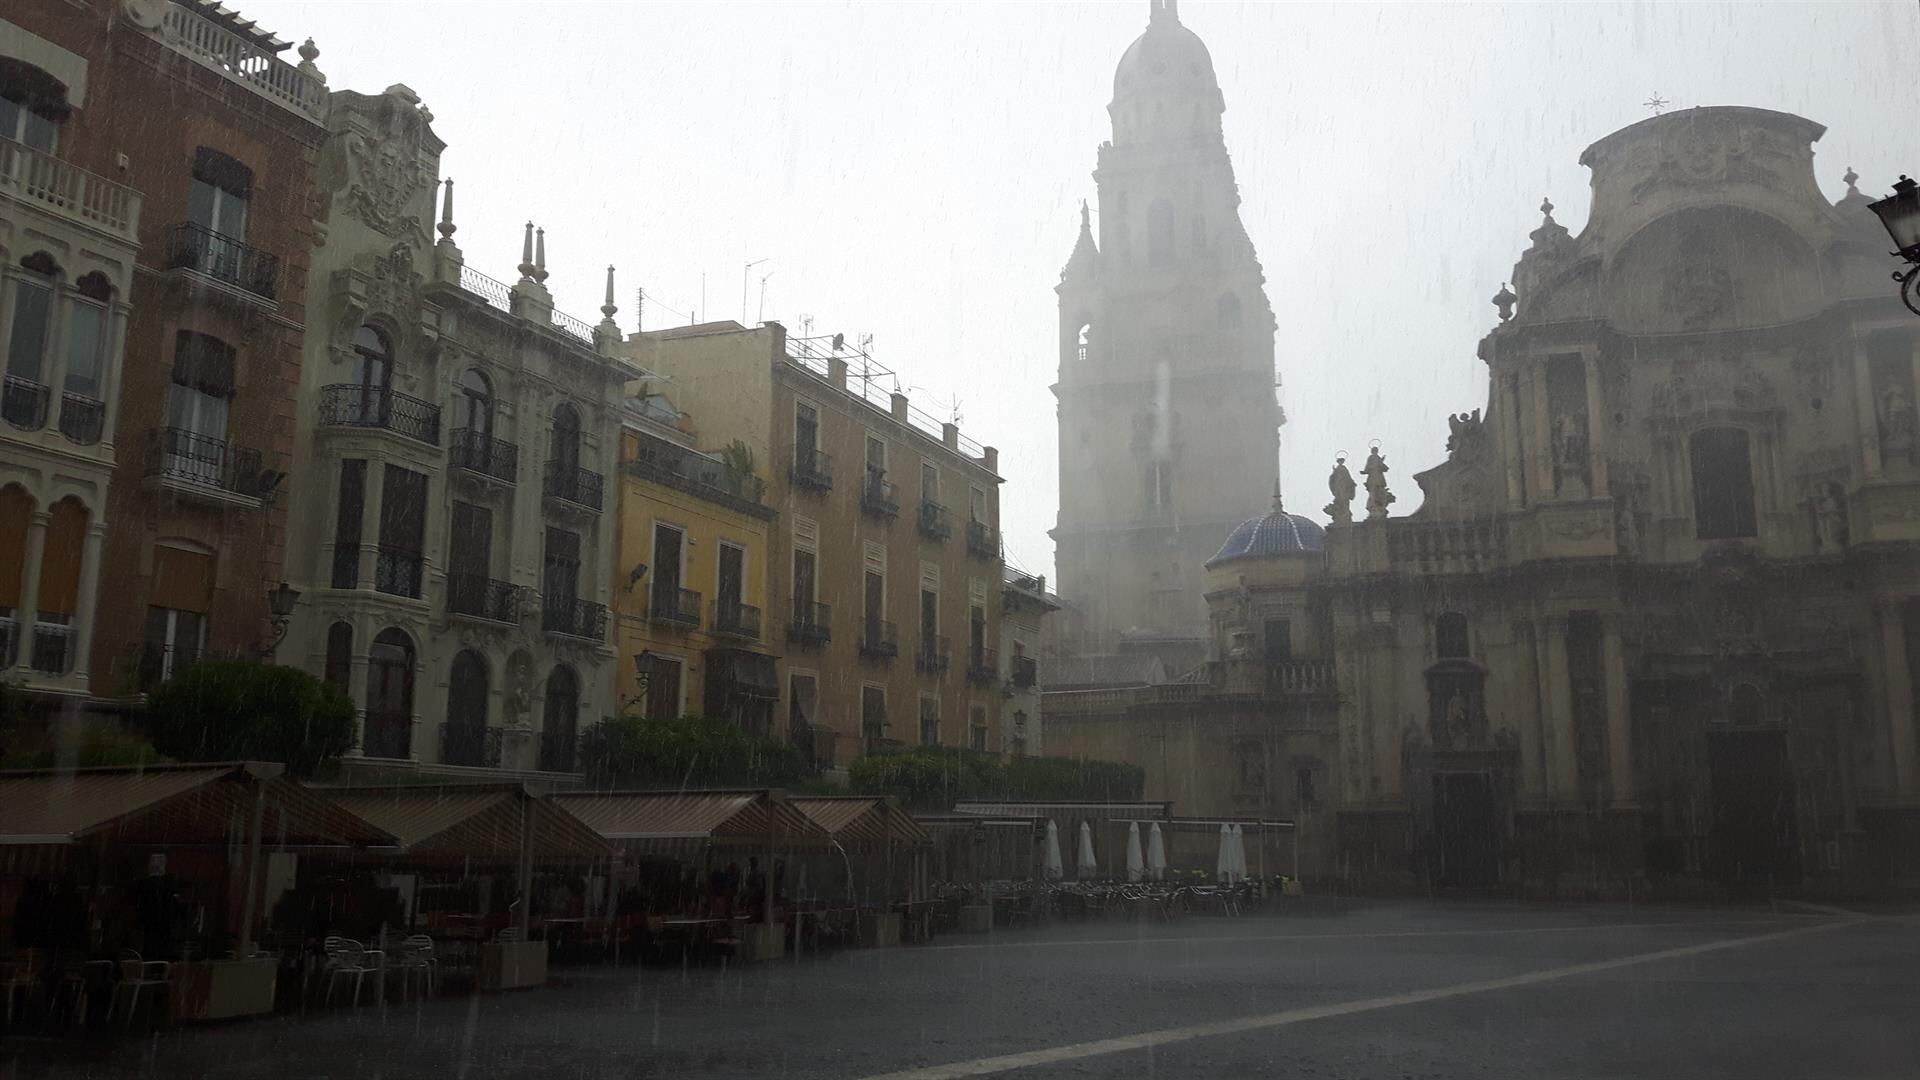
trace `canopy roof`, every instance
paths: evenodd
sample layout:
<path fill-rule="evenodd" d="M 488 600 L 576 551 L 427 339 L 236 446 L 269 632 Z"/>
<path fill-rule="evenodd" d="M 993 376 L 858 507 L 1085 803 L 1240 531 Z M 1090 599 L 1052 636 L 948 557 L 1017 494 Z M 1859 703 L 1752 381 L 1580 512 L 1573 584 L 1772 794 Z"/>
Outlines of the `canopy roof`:
<path fill-rule="evenodd" d="M 282 764 L 238 762 L 113 768 L 0 772 L 0 845 L 69 845 L 99 838 L 149 845 L 215 845 L 244 843 L 250 827 L 257 794 L 262 796 L 261 836 L 274 843 L 313 846 L 393 844 L 395 836 L 285 778 Z"/>
<path fill-rule="evenodd" d="M 606 840 L 626 844 L 668 841 L 713 841 L 745 846 L 777 840 L 783 843 L 825 842 L 826 834 L 781 794 L 766 790 L 715 790 L 703 791 L 609 792 L 562 792 L 551 798 Z"/>
<path fill-rule="evenodd" d="M 932 837 L 910 816 L 889 799 L 863 796 L 796 796 L 790 801 L 818 828 L 835 839 L 859 844 L 884 844 L 890 841 L 906 845 L 923 845 L 932 843 Z"/>
<path fill-rule="evenodd" d="M 964 801 L 956 803 L 953 813 L 961 815 L 1004 817 L 1048 817 L 1063 816 L 1080 819 L 1165 820 L 1171 817 L 1172 802 L 1103 802 L 1091 801 L 1013 802 Z"/>
<path fill-rule="evenodd" d="M 533 855 L 536 860 L 601 858 L 613 855 L 615 850 L 574 814 L 518 784 L 355 787 L 322 790 L 328 799 L 397 837 L 399 849 L 411 854 L 432 854 L 511 862 L 518 858 L 524 825 L 530 812 L 533 816 Z"/>

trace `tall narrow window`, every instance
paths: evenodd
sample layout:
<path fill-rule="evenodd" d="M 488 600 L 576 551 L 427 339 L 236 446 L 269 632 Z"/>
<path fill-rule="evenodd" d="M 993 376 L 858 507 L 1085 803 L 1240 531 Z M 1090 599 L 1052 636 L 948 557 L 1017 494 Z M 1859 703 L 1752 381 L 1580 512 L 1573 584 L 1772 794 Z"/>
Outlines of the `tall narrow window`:
<path fill-rule="evenodd" d="M 793 561 L 793 597 L 797 606 L 796 612 L 809 611 L 817 596 L 817 555 L 814 551 L 801 549 L 794 552 Z"/>
<path fill-rule="evenodd" d="M 487 436 L 491 434 L 494 409 L 494 400 L 491 386 L 485 375 L 476 369 L 468 369 L 461 378 L 458 426 L 464 427 L 477 436 Z"/>
<path fill-rule="evenodd" d="M 681 529 L 662 523 L 656 523 L 653 532 L 652 602 L 654 612 L 677 616 L 681 611 L 681 591 L 683 587 L 683 558 L 684 534 Z"/>
<path fill-rule="evenodd" d="M 22 89 L 9 88 L 0 92 L 0 138 L 18 142 L 32 149 L 51 154 L 56 150 L 59 127 L 58 116 L 64 109 L 56 111 L 57 102 L 48 102 L 42 96 Z"/>
<path fill-rule="evenodd" d="M 887 725 L 886 690 L 882 687 L 868 685 L 862 687 L 861 700 L 861 714 L 862 736 L 869 751 L 875 749 L 884 737 Z"/>
<path fill-rule="evenodd" d="M 541 736 L 540 768 L 547 771 L 567 772 L 575 769 L 575 751 L 578 735 L 579 681 L 573 670 L 565 665 L 556 665 L 548 677 L 544 703 L 543 730 Z"/>
<path fill-rule="evenodd" d="M 1707 428 L 1694 434 L 1690 441 L 1690 457 L 1697 538 L 1704 540 L 1751 537 L 1757 535 L 1757 527 L 1748 433 L 1744 428 Z"/>
<path fill-rule="evenodd" d="M 987 659 L 986 611 L 984 607 L 978 604 L 972 604 L 969 610 L 969 626 L 968 653 L 969 663 L 977 668 L 984 667 Z"/>
<path fill-rule="evenodd" d="M 818 413 L 814 406 L 804 403 L 796 403 L 795 434 L 795 456 L 797 461 L 804 462 L 809 461 L 818 448 Z"/>
<path fill-rule="evenodd" d="M 418 598 L 421 594 L 424 543 L 429 481 L 427 475 L 387 464 L 384 472 L 379 535 L 374 584 L 376 590 L 398 596 Z"/>
<path fill-rule="evenodd" d="M 1463 613 L 1449 612 L 1435 617 L 1435 628 L 1436 656 L 1440 659 L 1464 659 L 1470 656 L 1469 625 L 1467 617 Z"/>
<path fill-rule="evenodd" d="M 226 472 L 229 403 L 234 393 L 234 349 L 218 338 L 182 330 L 176 335 L 174 364 L 166 404 L 165 464 L 168 474 L 219 487 Z"/>
<path fill-rule="evenodd" d="M 681 687 L 683 663 L 679 659 L 664 657 L 655 654 L 650 659 L 646 691 L 646 706 L 648 719 L 665 720 L 677 719 L 680 715 Z"/>
<path fill-rule="evenodd" d="M 740 546 L 723 542 L 719 545 L 715 603 L 716 622 L 720 627 L 737 631 L 746 629 L 744 612 L 745 566 L 746 552 Z"/>
<path fill-rule="evenodd" d="M 447 764 L 470 766 L 498 765 L 497 755 L 490 760 L 486 744 L 489 683 L 488 664 L 478 652 L 468 649 L 455 654 L 449 672 L 446 719 L 440 734 L 441 761 Z"/>
<path fill-rule="evenodd" d="M 368 425 L 379 425 L 386 416 L 392 372 L 392 354 L 386 338 L 382 333 L 369 326 L 362 326 L 356 331 L 353 344 L 356 360 L 357 403 L 360 423 Z"/>
<path fill-rule="evenodd" d="M 928 746 L 938 746 L 940 742 L 940 704 L 937 698 L 927 695 L 919 697 L 919 708 L 920 744 Z"/>
<path fill-rule="evenodd" d="M 326 646 L 324 679 L 350 695 L 352 691 L 353 628 L 348 622 L 338 621 L 329 626 Z"/>
<path fill-rule="evenodd" d="M 253 178 L 252 171 L 233 157 L 202 146 L 196 153 L 189 196 L 188 215 L 189 221 L 220 236 L 236 240 L 245 240 Z"/>
<path fill-rule="evenodd" d="M 77 284 L 76 295 L 69 300 L 65 348 L 66 358 L 60 424 L 61 431 L 73 442 L 83 445 L 97 444 L 103 434 L 104 408 L 102 382 L 105 359 L 107 311 L 111 290 L 103 275 L 96 272 L 84 276 Z"/>
<path fill-rule="evenodd" d="M 503 607 L 509 601 L 495 594 L 491 580 L 492 511 L 489 507 L 457 501 L 453 504 L 449 522 L 447 573 L 447 604 L 450 612 L 509 621 L 517 613 Z"/>
<path fill-rule="evenodd" d="M 881 640 L 884 615 L 884 605 L 885 579 L 882 573 L 869 570 L 865 572 L 864 583 L 863 608 L 866 624 L 866 640 L 877 643 Z"/>
<path fill-rule="evenodd" d="M 45 423 L 48 402 L 47 377 L 47 352 L 52 314 L 55 265 L 44 253 L 36 253 L 22 260 L 23 272 L 13 282 L 13 320 L 9 340 L 4 390 L 0 400 L 0 413 L 11 425 L 30 430 L 39 428 Z"/>
<path fill-rule="evenodd" d="M 550 527 L 546 529 L 542 589 L 548 625 L 563 629 L 571 627 L 578 599 L 581 535 L 566 529 Z"/>
<path fill-rule="evenodd" d="M 1285 619 L 1270 619 L 1265 621 L 1264 630 L 1263 650 L 1265 658 L 1268 662 L 1286 662 L 1292 660 L 1290 621 Z"/>
<path fill-rule="evenodd" d="M 1157 199 L 1150 205 L 1148 213 L 1148 265 L 1153 268 L 1171 267 L 1174 260 L 1174 212 L 1171 203 L 1165 199 Z"/>
<path fill-rule="evenodd" d="M 358 569 L 364 513 L 366 462 L 363 458 L 342 460 L 340 470 L 332 584 L 334 588 L 349 589 L 358 587 Z"/>
<path fill-rule="evenodd" d="M 970 748 L 979 752 L 989 751 L 989 733 L 986 708 L 980 705 L 974 705 L 970 707 L 969 742 Z"/>
<path fill-rule="evenodd" d="M 789 679 L 789 733 L 797 739 L 810 733 L 816 719 L 817 699 L 817 679 L 814 675 L 791 673 Z"/>
<path fill-rule="evenodd" d="M 205 613 L 149 605 L 142 647 L 140 674 L 140 684 L 143 690 L 149 690 L 177 674 L 182 673 L 195 664 L 205 649 L 206 619 Z"/>
<path fill-rule="evenodd" d="M 921 472 L 921 496 L 923 501 L 930 504 L 939 504 L 939 473 L 938 466 L 932 462 L 923 462 Z"/>
<path fill-rule="evenodd" d="M 396 628 L 388 628 L 376 637 L 369 651 L 368 692 L 362 750 L 367 757 L 404 758 L 411 754 L 412 717 L 414 686 L 414 648 L 410 636 Z"/>
<path fill-rule="evenodd" d="M 580 457 L 581 431 L 578 412 L 569 404 L 561 404 L 554 412 L 551 436 L 550 459 L 556 474 L 571 479 L 573 472 L 578 469 Z"/>

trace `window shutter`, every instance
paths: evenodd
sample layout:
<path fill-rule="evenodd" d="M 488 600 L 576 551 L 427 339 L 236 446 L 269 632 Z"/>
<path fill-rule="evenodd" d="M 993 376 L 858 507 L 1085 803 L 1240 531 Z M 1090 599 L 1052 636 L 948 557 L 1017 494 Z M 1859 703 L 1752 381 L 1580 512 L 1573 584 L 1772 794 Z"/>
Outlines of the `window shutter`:
<path fill-rule="evenodd" d="M 818 523 L 813 519 L 796 516 L 793 520 L 793 540 L 795 549 L 817 551 L 818 541 Z"/>
<path fill-rule="evenodd" d="M 863 546 L 863 564 L 866 571 L 875 573 L 884 574 L 887 568 L 886 550 L 883 545 L 870 541 L 864 541 Z"/>
<path fill-rule="evenodd" d="M 149 600 L 150 606 L 201 613 L 209 612 L 214 576 L 214 560 L 211 555 L 168 546 L 156 546 L 154 550 L 154 568 Z"/>

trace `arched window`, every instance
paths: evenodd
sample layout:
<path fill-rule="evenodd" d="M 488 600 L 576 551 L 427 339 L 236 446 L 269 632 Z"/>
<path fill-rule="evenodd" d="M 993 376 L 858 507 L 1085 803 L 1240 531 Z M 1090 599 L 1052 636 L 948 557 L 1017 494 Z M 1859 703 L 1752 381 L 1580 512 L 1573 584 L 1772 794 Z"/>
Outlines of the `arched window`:
<path fill-rule="evenodd" d="M 460 387 L 460 411 L 457 426 L 462 426 L 481 436 L 490 435 L 493 420 L 494 400 L 490 384 L 484 374 L 476 369 L 468 369 L 462 377 Z"/>
<path fill-rule="evenodd" d="M 79 499 L 69 496 L 53 504 L 44 540 L 45 547 L 39 582 L 37 623 L 31 628 L 21 627 L 15 632 L 30 635 L 29 660 L 34 670 L 49 674 L 62 674 L 70 669 L 74 659 L 73 623 L 80 604 L 81 559 L 91 515 Z"/>
<path fill-rule="evenodd" d="M 0 138 L 14 141 L 46 154 L 53 154 L 57 147 L 60 121 L 68 114 L 67 87 L 58 77 L 36 66 L 12 56 L 0 57 Z"/>
<path fill-rule="evenodd" d="M 405 758 L 411 753 L 415 650 L 410 637 L 398 628 L 390 628 L 377 635 L 370 649 L 365 728 L 362 743 L 363 754 L 370 757 Z"/>
<path fill-rule="evenodd" d="M 1242 324 L 1242 304 L 1237 294 L 1229 292 L 1219 295 L 1216 304 L 1216 315 L 1219 328 L 1226 330 L 1237 330 Z"/>
<path fill-rule="evenodd" d="M 1758 534 L 1748 432 L 1742 428 L 1726 427 L 1705 429 L 1694 433 L 1689 445 L 1697 539 L 1707 540 L 1752 537 Z"/>
<path fill-rule="evenodd" d="M 1088 360 L 1091 328 L 1090 321 L 1083 317 L 1076 338 L 1076 359 L 1079 364 L 1084 365 Z"/>
<path fill-rule="evenodd" d="M 348 622 L 338 621 L 329 626 L 326 648 L 324 675 L 326 681 L 351 694 L 351 678 L 353 639 L 353 628 Z"/>
<path fill-rule="evenodd" d="M 1171 202 L 1165 199 L 1158 199 L 1151 204 L 1148 214 L 1148 265 L 1156 269 L 1171 266 L 1174 260 L 1174 212 Z"/>
<path fill-rule="evenodd" d="M 551 438 L 550 462 L 557 475 L 571 480 L 573 471 L 578 468 L 580 453 L 580 421 L 578 413 L 572 405 L 563 403 L 554 411 Z"/>
<path fill-rule="evenodd" d="M 1464 659 L 1470 655 L 1469 629 L 1467 617 L 1462 613 L 1450 612 L 1439 615 L 1435 621 L 1436 654 L 1439 659 Z"/>
<path fill-rule="evenodd" d="M 388 340 L 381 332 L 370 326 L 363 325 L 356 331 L 353 344 L 357 359 L 356 381 L 359 387 L 359 403 L 363 422 L 374 423 L 384 414 L 392 373 L 392 355 Z"/>
<path fill-rule="evenodd" d="M 34 252 L 21 260 L 22 273 L 15 278 L 13 293 L 13 321 L 8 342 L 5 392 L 0 398 L 0 416 L 13 426 L 34 431 L 45 424 L 48 407 L 48 352 L 51 336 L 56 277 L 60 268 L 46 252 Z"/>
<path fill-rule="evenodd" d="M 461 650 L 453 659 L 449 674 L 446 721 L 441 730 L 441 759 L 443 763 L 473 766 L 498 765 L 497 757 L 491 759 L 486 747 L 489 680 L 488 666 L 484 658 L 474 650 Z"/>
<path fill-rule="evenodd" d="M 102 437 L 105 406 L 103 382 L 107 344 L 107 314 L 112 292 L 111 284 L 103 273 L 92 271 L 80 277 L 68 302 L 65 343 L 65 367 L 59 425 L 63 434 L 79 445 L 94 445 Z"/>
<path fill-rule="evenodd" d="M 540 768 L 547 771 L 567 772 L 573 770 L 578 724 L 579 686 L 577 676 L 566 665 L 555 665 L 547 681 L 541 742 Z"/>

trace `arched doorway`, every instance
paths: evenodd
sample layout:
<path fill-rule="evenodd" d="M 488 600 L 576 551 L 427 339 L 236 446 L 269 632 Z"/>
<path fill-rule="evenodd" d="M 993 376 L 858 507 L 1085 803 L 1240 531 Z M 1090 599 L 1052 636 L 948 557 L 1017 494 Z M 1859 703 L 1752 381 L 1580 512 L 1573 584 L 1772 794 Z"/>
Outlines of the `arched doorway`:
<path fill-rule="evenodd" d="M 387 758 L 408 758 L 411 753 L 415 649 L 410 637 L 402 630 L 390 627 L 379 634 L 370 647 L 365 726 L 362 741 L 362 752 L 366 757 Z"/>
<path fill-rule="evenodd" d="M 550 674 L 546 687 L 540 757 L 540 769 L 548 771 L 569 772 L 575 769 L 578 727 L 579 686 L 576 674 L 566 665 L 556 665 Z"/>
<path fill-rule="evenodd" d="M 463 650 L 453 657 L 449 675 L 446 719 L 441 729 L 440 757 L 444 764 L 475 766 L 498 765 L 497 746 L 489 753 L 487 722 L 489 686 L 489 671 L 485 659 L 473 650 Z"/>

